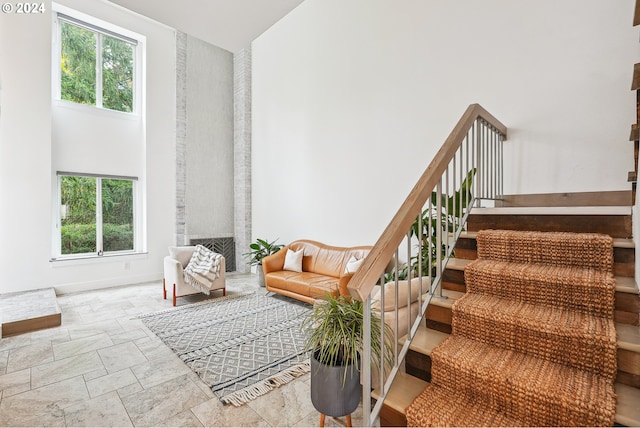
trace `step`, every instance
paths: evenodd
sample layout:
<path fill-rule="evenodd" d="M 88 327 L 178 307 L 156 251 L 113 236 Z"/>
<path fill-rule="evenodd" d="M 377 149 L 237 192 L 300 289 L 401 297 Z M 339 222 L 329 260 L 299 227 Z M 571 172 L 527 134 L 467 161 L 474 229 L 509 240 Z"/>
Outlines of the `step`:
<path fill-rule="evenodd" d="M 618 367 L 617 382 L 639 388 L 640 388 L 640 327 L 621 323 L 615 323 L 617 335 L 617 363 Z M 434 348 L 448 338 L 449 334 L 441 331 L 420 325 L 409 347 L 406 363 L 406 371 L 425 380 L 430 380 L 431 353 Z M 408 336 L 404 336 L 400 340 L 401 346 L 408 340 Z"/>
<path fill-rule="evenodd" d="M 467 227 L 468 231 L 475 231 L 486 229 L 529 230 L 564 232 L 579 232 L 602 233 L 618 238 L 632 238 L 632 229 L 631 206 L 602 206 L 600 207 L 514 207 L 492 208 L 473 208 L 468 218 Z"/>
<path fill-rule="evenodd" d="M 619 350 L 618 357 L 618 363 L 619 369 L 626 369 L 634 371 L 635 366 L 635 375 L 639 375 L 636 370 L 640 370 L 640 327 L 616 323 Z M 640 406 L 636 405 L 640 402 L 640 389 L 617 381 L 615 390 L 618 395 L 618 404 L 616 418 L 616 422 L 629 426 L 640 426 Z M 451 335 L 421 326 L 417 331 L 409 347 L 410 351 L 420 355 L 417 359 L 421 359 L 428 362 L 430 369 L 430 357 L 434 348 L 447 339 Z M 409 379 L 405 374 L 404 382 L 416 378 L 421 384 L 425 381 L 414 376 Z M 409 338 L 405 336 L 399 340 L 403 343 Z M 407 372 L 412 368 L 407 364 Z M 628 351 L 625 356 L 621 351 Z"/>
<path fill-rule="evenodd" d="M 633 387 L 640 388 L 640 327 L 626 324 L 616 323 L 618 349 L 617 356 L 617 367 L 618 365 L 617 381 Z"/>
<path fill-rule="evenodd" d="M 635 273 L 635 244 L 633 239 L 623 238 L 614 238 L 613 244 L 614 250 L 614 274 L 620 276 L 634 277 Z M 465 259 L 477 259 L 477 244 L 476 242 L 477 232 L 467 232 L 461 233 L 455 249 L 455 254 L 456 258 Z"/>
<path fill-rule="evenodd" d="M 503 207 L 481 208 L 474 207 L 471 211 L 472 215 L 564 215 L 614 215 L 623 216 L 632 214 L 632 206 L 562 206 L 546 207 Z"/>
<path fill-rule="evenodd" d="M 615 280 L 611 273 L 577 267 L 523 263 L 478 259 L 465 268 L 464 275 L 467 292 L 488 295 L 536 304 L 584 312 L 592 315 L 613 318 L 615 293 Z"/>
<path fill-rule="evenodd" d="M 630 427 L 636 427 L 640 426 L 640 406 L 637 404 L 640 403 L 640 389 L 618 383 L 615 383 L 615 391 L 617 396 L 616 423 L 622 425 Z"/>
<path fill-rule="evenodd" d="M 602 376 L 560 364 L 543 360 L 531 355 L 511 351 L 456 335 L 434 350 L 432 354 L 434 365 L 432 371 L 432 382 L 446 388 L 449 392 L 466 396 L 475 396 L 480 402 L 491 403 L 494 408 L 509 409 L 510 415 L 525 424 L 552 426 L 569 424 L 573 420 L 583 421 L 587 425 L 597 425 L 608 424 L 614 422 L 615 396 L 611 378 Z M 592 397 L 599 397 L 603 399 L 602 405 L 592 407 Z"/>
<path fill-rule="evenodd" d="M 452 426 L 491 427 L 495 426 L 506 427 L 516 427 L 522 425 L 521 421 L 515 419 L 506 414 L 477 401 L 474 397 L 462 396 L 446 389 L 441 386 L 432 383 L 423 391 L 405 411 L 408 426 Z"/>
<path fill-rule="evenodd" d="M 458 298 L 462 297 L 465 293 L 444 289 L 442 291 L 443 298 L 439 296 L 440 287 L 432 298 L 425 312 L 426 326 L 440 331 L 446 333 L 451 333 L 451 329 L 452 317 L 451 308 L 453 304 Z"/>
<path fill-rule="evenodd" d="M 383 426 L 407 426 L 406 420 L 405 410 L 426 387 L 429 383 L 422 380 L 402 372 L 398 372 L 390 389 L 385 399 L 385 403 L 380 412 L 380 424 Z M 372 397 L 378 401 L 380 398 L 380 389 L 375 389 L 372 393 Z"/>
<path fill-rule="evenodd" d="M 405 410 L 426 387 L 429 384 L 423 380 L 404 373 L 398 373 L 385 400 L 385 404 L 381 412 L 381 426 L 406 426 Z M 615 421 L 618 424 L 631 427 L 635 427 L 640 426 L 640 394 L 640 389 L 617 383 L 615 383 L 615 390 L 617 397 L 617 403 Z M 394 414 L 395 418 L 391 423 L 384 423 L 382 415 L 389 413 L 387 409 L 392 409 Z M 377 390 L 371 393 L 375 399 L 379 399 L 379 391 Z"/>
<path fill-rule="evenodd" d="M 615 275 L 616 287 L 616 292 L 635 294 L 640 294 L 640 291 L 636 282 L 634 278 L 628 277 L 619 276 Z M 469 259 L 451 258 L 450 259 L 446 266 L 446 269 L 463 272 L 465 267 L 474 260 Z"/>
<path fill-rule="evenodd" d="M 617 238 L 613 237 L 613 244 L 614 248 L 635 248 L 635 244 L 632 238 Z M 459 236 L 460 239 L 468 239 L 475 240 L 477 237 L 477 231 L 462 231 Z M 504 209 L 506 208 L 501 208 Z"/>
<path fill-rule="evenodd" d="M 582 312 L 553 306 L 547 306 L 482 294 L 470 293 L 457 301 L 452 329 L 458 334 L 471 339 L 508 350 L 522 352 L 542 359 L 613 378 L 617 375 L 616 361 L 617 355 L 616 330 L 612 319 L 603 318 Z"/>
<path fill-rule="evenodd" d="M 56 327 L 61 325 L 61 311 L 57 303 L 56 294 L 54 288 L 48 288 L 22 292 L 10 293 L 0 295 L 0 338 L 29 332 L 41 329 Z"/>
<path fill-rule="evenodd" d="M 615 275 L 615 321 L 627 324 L 636 325 L 640 325 L 640 291 L 634 278 L 625 276 Z M 445 288 L 445 292 L 452 291 L 463 294 L 466 290 L 463 273 L 466 266 L 473 261 L 469 259 L 451 258 L 447 264 L 446 268 L 443 275 L 443 284 Z"/>

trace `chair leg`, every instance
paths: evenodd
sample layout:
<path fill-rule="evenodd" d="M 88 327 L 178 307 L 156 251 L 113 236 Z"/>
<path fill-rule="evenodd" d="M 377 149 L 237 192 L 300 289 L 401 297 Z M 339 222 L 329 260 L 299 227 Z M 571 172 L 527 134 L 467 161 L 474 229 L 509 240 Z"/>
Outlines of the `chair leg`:
<path fill-rule="evenodd" d="M 319 425 L 320 427 L 324 427 L 325 419 L 325 415 L 321 413 L 320 416 L 320 420 Z"/>
<path fill-rule="evenodd" d="M 165 301 L 167 298 L 166 281 L 165 277 L 164 279 L 163 277 L 163 297 Z"/>
<path fill-rule="evenodd" d="M 223 291 L 223 297 L 226 296 L 226 287 L 222 289 Z"/>
<path fill-rule="evenodd" d="M 346 416 L 346 426 L 348 427 L 352 427 L 351 414 L 347 415 Z"/>
<path fill-rule="evenodd" d="M 173 284 L 173 296 L 172 303 L 174 307 L 176 306 L 176 302 L 177 298 L 176 293 L 176 284 Z"/>

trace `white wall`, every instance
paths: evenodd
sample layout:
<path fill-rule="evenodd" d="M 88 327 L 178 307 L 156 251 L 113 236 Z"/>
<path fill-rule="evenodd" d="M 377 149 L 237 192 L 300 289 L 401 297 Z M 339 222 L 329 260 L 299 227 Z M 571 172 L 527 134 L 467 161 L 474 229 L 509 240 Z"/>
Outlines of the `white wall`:
<path fill-rule="evenodd" d="M 548 193 L 630 189 L 626 172 L 632 170 L 632 145 L 628 140 L 630 124 L 635 121 L 635 100 L 630 88 L 632 69 L 639 53 L 637 31 L 631 26 L 634 0 L 456 0 L 346 0 L 307 0 L 253 43 L 253 235 L 287 242 L 299 238 L 311 238 L 337 245 L 373 244 L 468 105 L 479 102 L 509 127 L 509 140 L 506 144 L 506 193 Z"/>
<path fill-rule="evenodd" d="M 59 292 L 65 292 L 160 279 L 162 275 L 162 260 L 174 238 L 175 215 L 175 31 L 129 12 L 103 0 L 61 0 L 59 3 L 146 36 L 147 40 L 146 68 L 147 72 L 146 100 L 146 125 L 142 131 L 146 147 L 146 156 L 142 183 L 146 187 L 147 255 L 113 258 L 81 262 L 50 262 L 52 227 L 51 216 L 52 162 L 62 162 L 55 167 L 63 166 L 62 153 L 52 154 L 51 36 L 51 1 L 45 1 L 46 14 L 25 16 L 0 13 L 0 77 L 2 85 L 0 105 L 0 199 L 4 207 L 0 212 L 0 270 L 3 274 L 0 293 L 55 286 Z M 87 166 L 99 168 L 100 153 L 86 152 Z"/>

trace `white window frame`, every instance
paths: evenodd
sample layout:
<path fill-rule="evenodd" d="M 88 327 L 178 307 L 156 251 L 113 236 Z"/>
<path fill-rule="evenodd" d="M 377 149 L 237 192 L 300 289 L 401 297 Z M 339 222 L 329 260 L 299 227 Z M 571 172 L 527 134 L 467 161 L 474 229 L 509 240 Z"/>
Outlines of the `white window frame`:
<path fill-rule="evenodd" d="M 140 182 L 137 177 L 121 176 L 97 174 L 81 173 L 59 171 L 57 174 L 56 211 L 54 246 L 52 261 L 63 260 L 68 260 L 138 254 L 144 253 L 143 236 L 143 228 L 141 222 L 141 204 L 139 198 L 140 192 L 139 188 Z M 67 254 L 62 254 L 61 224 L 63 210 L 61 196 L 62 196 L 61 187 L 62 177 L 67 176 L 87 177 L 96 179 L 96 251 L 87 253 Z M 132 195 L 133 225 L 134 229 L 133 234 L 133 250 L 126 250 L 103 252 L 102 207 L 102 179 L 115 179 L 132 181 Z"/>
<path fill-rule="evenodd" d="M 139 116 L 141 112 L 143 85 L 142 75 L 145 37 L 141 35 L 126 29 L 77 11 L 54 2 L 52 6 L 53 27 L 52 72 L 52 81 L 53 99 L 55 103 L 68 107 L 97 109 L 114 114 L 130 115 Z M 63 100 L 61 94 L 61 77 L 60 62 L 62 45 L 60 24 L 61 20 L 96 33 L 119 39 L 134 45 L 133 95 L 132 100 L 132 112 L 125 112 L 104 108 L 102 104 L 102 37 L 97 37 L 96 74 L 96 105 L 82 104 L 67 100 Z"/>

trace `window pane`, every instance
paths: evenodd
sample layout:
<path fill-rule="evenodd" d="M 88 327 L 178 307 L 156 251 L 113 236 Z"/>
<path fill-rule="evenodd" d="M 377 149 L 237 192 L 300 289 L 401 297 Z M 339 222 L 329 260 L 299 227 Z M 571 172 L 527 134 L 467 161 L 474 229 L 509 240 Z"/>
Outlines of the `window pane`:
<path fill-rule="evenodd" d="M 133 110 L 133 86 L 134 50 L 131 44 L 121 40 L 107 36 L 102 35 L 103 53 L 103 107 L 119 111 L 130 112 Z"/>
<path fill-rule="evenodd" d="M 70 176 L 61 176 L 61 254 L 92 253 L 96 252 L 96 178 Z"/>
<path fill-rule="evenodd" d="M 61 22 L 61 56 L 60 60 L 61 72 L 61 99 L 83 104 L 96 105 L 96 34 L 90 31 L 65 22 Z"/>
<path fill-rule="evenodd" d="M 107 179 L 102 179 L 102 199 L 103 221 L 103 250 L 106 252 L 110 251 L 133 250 L 134 246 L 133 221 L 133 182 L 129 180 Z"/>

